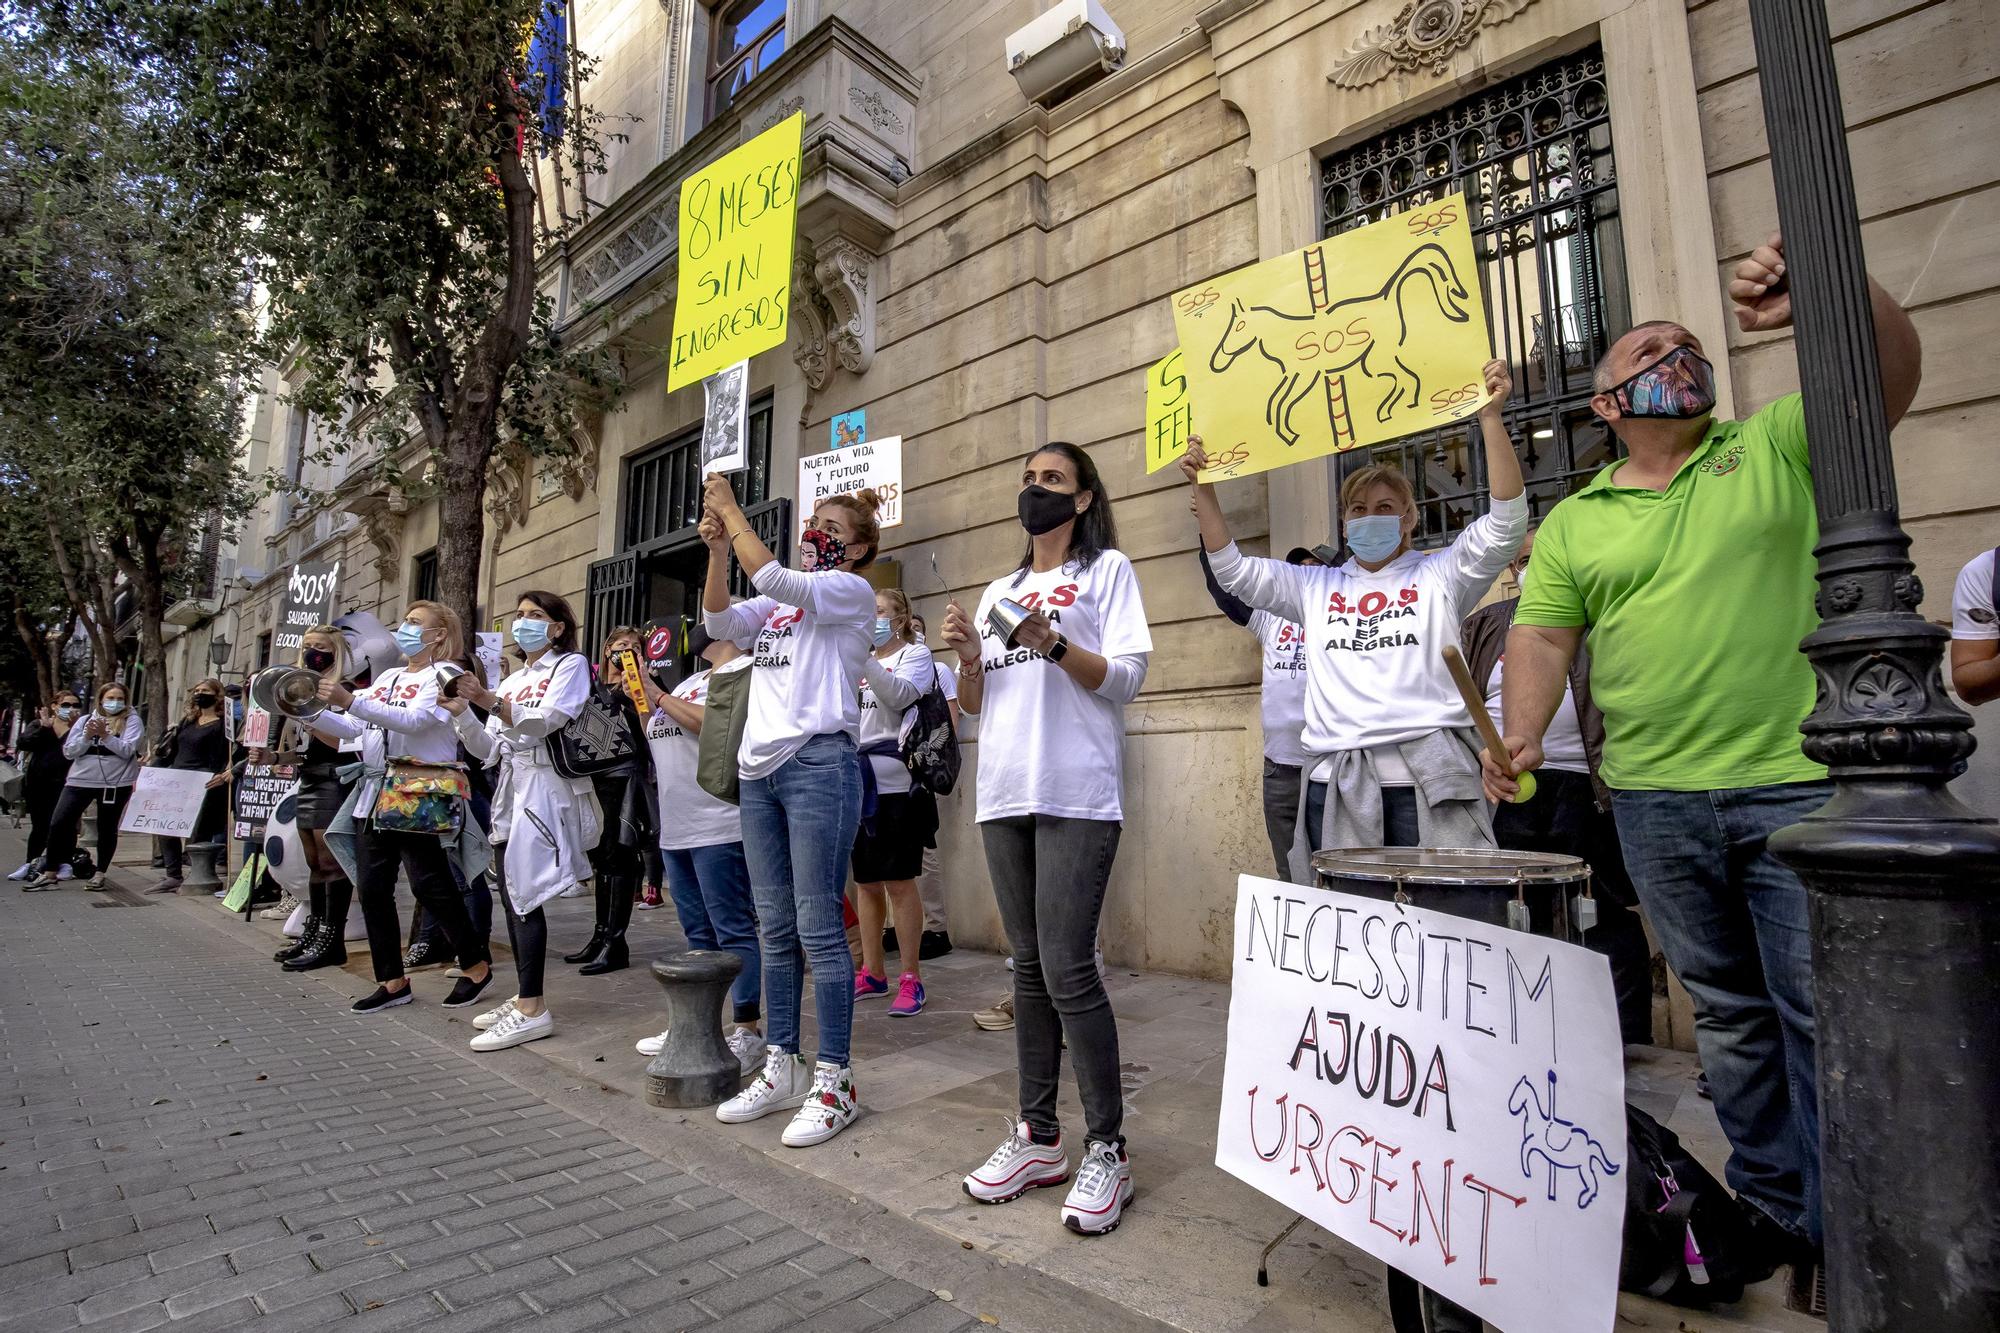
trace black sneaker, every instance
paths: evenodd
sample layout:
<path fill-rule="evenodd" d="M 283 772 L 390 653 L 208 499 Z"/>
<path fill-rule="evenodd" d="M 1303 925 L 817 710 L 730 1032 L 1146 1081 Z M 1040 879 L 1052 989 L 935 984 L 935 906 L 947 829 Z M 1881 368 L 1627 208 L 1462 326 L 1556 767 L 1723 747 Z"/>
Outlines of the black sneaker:
<path fill-rule="evenodd" d="M 410 1003 L 414 1000 L 413 989 L 407 986 L 399 992 L 391 992 L 379 985 L 372 994 L 356 1001 L 350 1011 L 359 1014 L 366 1014 Z"/>
<path fill-rule="evenodd" d="M 460 1008 L 473 1005 L 493 980 L 493 972 L 489 964 L 488 975 L 483 979 L 476 981 L 461 975 L 456 981 L 453 989 L 443 1002 L 443 1007 Z"/>
<path fill-rule="evenodd" d="M 942 930 L 925 930 L 920 938 L 919 961 L 927 961 L 952 953 L 954 947 L 948 933 Z"/>

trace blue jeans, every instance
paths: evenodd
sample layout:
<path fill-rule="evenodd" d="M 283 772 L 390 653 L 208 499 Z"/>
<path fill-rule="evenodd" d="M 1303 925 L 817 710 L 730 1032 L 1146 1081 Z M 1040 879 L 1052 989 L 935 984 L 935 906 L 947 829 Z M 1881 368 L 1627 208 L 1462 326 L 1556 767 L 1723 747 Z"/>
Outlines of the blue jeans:
<path fill-rule="evenodd" d="M 803 1000 L 802 957 L 811 961 L 819 1036 L 818 1061 L 839 1066 L 849 1065 L 854 969 L 845 934 L 842 908 L 849 860 L 860 817 L 862 782 L 858 750 L 852 737 L 839 733 L 816 736 L 768 777 L 742 780 L 739 788 L 744 848 L 758 917 L 769 1024 L 766 1038 L 774 1049 L 801 1055 L 800 1018 Z"/>
<path fill-rule="evenodd" d="M 1416 790 L 1409 786 L 1382 787 L 1384 836 L 1382 845 L 1393 847 L 1415 847 L 1420 845 Z M 1306 811 L 1308 847 L 1313 852 L 1324 850 L 1319 846 L 1324 825 L 1327 783 L 1307 782 Z"/>
<path fill-rule="evenodd" d="M 734 1023 L 749 1024 L 759 1021 L 762 980 L 757 928 L 743 843 L 735 842 L 688 849 L 661 851 L 665 880 L 690 949 L 725 950 L 739 957 L 744 965 L 731 989 Z"/>
<path fill-rule="evenodd" d="M 1814 1015 L 1807 895 L 1800 880 L 1768 852 L 1768 836 L 1822 807 L 1833 793 L 1831 783 L 1814 782 L 1696 792 L 1622 791 L 1614 793 L 1614 811 L 1628 871 L 1668 961 L 1693 998 L 1698 1046 L 1720 1123 L 1733 1149 L 1726 1173 L 1729 1185 L 1790 1231 L 1818 1243 L 1821 1235 Z"/>

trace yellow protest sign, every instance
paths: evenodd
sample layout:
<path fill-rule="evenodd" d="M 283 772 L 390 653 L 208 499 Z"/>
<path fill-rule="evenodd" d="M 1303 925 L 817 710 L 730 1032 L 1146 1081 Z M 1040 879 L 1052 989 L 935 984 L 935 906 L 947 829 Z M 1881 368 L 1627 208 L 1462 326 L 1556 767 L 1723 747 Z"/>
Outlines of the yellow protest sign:
<path fill-rule="evenodd" d="M 1490 345 L 1463 196 L 1451 196 L 1175 293 L 1173 314 L 1210 464 L 1203 479 L 1246 475 L 1348 449 L 1371 445 L 1474 415 L 1486 400 L 1481 373 Z"/>
<path fill-rule="evenodd" d="M 680 389 L 785 341 L 790 297 L 803 119 L 801 111 L 684 179 L 680 192 L 678 278 L 667 388 Z"/>
<path fill-rule="evenodd" d="M 1178 348 L 1148 369 L 1146 384 L 1146 470 L 1149 474 L 1177 461 L 1185 451 L 1193 427 L 1187 381 L 1182 369 L 1183 353 Z"/>

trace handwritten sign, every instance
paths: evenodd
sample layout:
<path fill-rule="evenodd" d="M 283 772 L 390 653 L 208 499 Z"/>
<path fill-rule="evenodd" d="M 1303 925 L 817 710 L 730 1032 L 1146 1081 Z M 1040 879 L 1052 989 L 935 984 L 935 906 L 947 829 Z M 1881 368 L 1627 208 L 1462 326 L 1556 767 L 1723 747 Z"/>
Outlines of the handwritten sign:
<path fill-rule="evenodd" d="M 1490 342 L 1464 200 L 1456 194 L 1187 289 L 1174 295 L 1174 318 L 1210 464 L 1204 480 L 1245 475 L 1392 439 L 1473 416 L 1487 399 L 1481 375 Z"/>
<path fill-rule="evenodd" d="M 1376 899 L 1245 876 L 1239 881 L 1231 1000 L 1216 1165 L 1503 1329 L 1556 1333 L 1605 1333 L 1614 1322 L 1627 1163 L 1620 1041 L 1608 965 L 1600 955 L 1559 941 Z"/>
<path fill-rule="evenodd" d="M 234 787 L 235 803 L 232 838 L 238 841 L 262 838 L 272 813 L 281 801 L 297 787 L 298 769 L 294 764 L 254 764 L 246 766 Z"/>
<path fill-rule="evenodd" d="M 1189 437 L 1193 432 L 1191 406 L 1181 350 L 1177 349 L 1148 369 L 1146 381 L 1146 471 L 1150 474 L 1176 462 L 1186 450 Z"/>
<path fill-rule="evenodd" d="M 789 308 L 803 121 L 801 111 L 684 179 L 680 194 L 677 292 L 668 380 L 669 391 L 685 387 L 785 341 Z"/>
<path fill-rule="evenodd" d="M 132 794 L 119 825 L 120 832 L 182 838 L 190 835 L 202 809 L 209 781 L 214 775 L 204 771 L 145 767 L 138 771 Z"/>
<path fill-rule="evenodd" d="M 901 524 L 902 437 L 894 436 L 800 458 L 798 494 L 801 506 L 801 524 L 812 515 L 817 504 L 827 496 L 852 493 L 872 487 L 883 502 L 878 515 L 879 526 L 885 529 Z"/>
<path fill-rule="evenodd" d="M 297 660 L 303 634 L 318 625 L 331 623 L 336 606 L 340 561 L 296 563 L 288 574 L 285 599 L 273 633 L 272 661 L 289 665 Z"/>

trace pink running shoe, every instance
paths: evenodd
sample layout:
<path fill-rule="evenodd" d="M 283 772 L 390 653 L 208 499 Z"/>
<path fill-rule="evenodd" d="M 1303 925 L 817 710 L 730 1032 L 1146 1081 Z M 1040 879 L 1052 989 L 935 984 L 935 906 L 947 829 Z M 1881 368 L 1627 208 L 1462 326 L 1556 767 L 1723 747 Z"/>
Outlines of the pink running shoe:
<path fill-rule="evenodd" d="M 888 994 L 889 986 L 886 976 L 875 976 L 860 968 L 855 975 L 853 997 L 855 1001 L 882 996 Z"/>
<path fill-rule="evenodd" d="M 904 971 L 899 978 L 897 996 L 888 1009 L 888 1015 L 902 1017 L 913 1016 L 921 1012 L 925 1003 L 925 988 L 916 974 Z"/>

